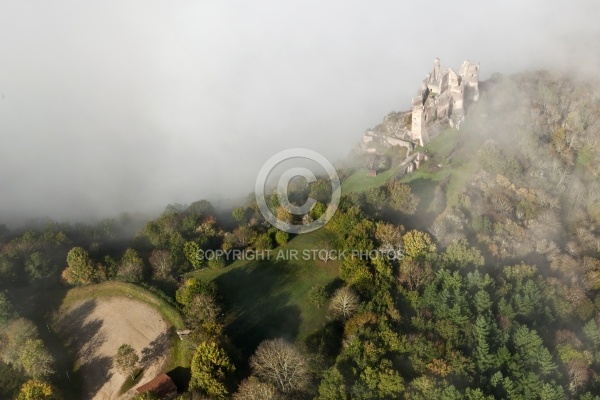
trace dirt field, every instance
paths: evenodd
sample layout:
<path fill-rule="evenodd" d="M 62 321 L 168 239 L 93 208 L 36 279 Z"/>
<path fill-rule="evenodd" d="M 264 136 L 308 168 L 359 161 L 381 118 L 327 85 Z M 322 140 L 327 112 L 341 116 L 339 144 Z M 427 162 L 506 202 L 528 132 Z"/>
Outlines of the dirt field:
<path fill-rule="evenodd" d="M 139 355 L 141 364 L 144 368 L 143 376 L 134 387 L 144 383 L 156 376 L 167 361 L 170 344 L 167 324 L 158 312 L 146 304 L 126 297 L 110 297 L 79 302 L 69 309 L 60 319 L 61 330 L 67 340 L 67 346 L 78 355 L 77 367 L 84 378 L 84 398 L 97 400 L 130 398 L 134 394 L 133 390 L 122 396 L 117 395 L 126 378 L 114 369 L 112 360 L 119 346 L 125 343 L 131 345 Z"/>

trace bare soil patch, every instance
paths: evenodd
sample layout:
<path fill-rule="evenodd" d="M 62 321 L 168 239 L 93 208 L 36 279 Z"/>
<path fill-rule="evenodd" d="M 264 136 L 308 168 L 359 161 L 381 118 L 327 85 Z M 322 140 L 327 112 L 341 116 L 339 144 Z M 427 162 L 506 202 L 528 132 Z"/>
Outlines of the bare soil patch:
<path fill-rule="evenodd" d="M 128 297 L 109 297 L 79 301 L 61 314 L 59 321 L 60 329 L 68 347 L 77 357 L 76 368 L 83 378 L 84 398 L 97 400 L 130 398 L 134 393 L 133 389 L 124 395 L 119 395 L 119 391 L 126 379 L 132 379 L 122 375 L 114 368 L 112 360 L 119 346 L 125 343 L 131 345 L 140 356 L 140 364 L 143 368 L 143 377 L 135 383 L 134 388 L 153 378 L 160 373 L 167 363 L 170 349 L 169 325 L 163 318 L 159 312 L 147 304 Z"/>

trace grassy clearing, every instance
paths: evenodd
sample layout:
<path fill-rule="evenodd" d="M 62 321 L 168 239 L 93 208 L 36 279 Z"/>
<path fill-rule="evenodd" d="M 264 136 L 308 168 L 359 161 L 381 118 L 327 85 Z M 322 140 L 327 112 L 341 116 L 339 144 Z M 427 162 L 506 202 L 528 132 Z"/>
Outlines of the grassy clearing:
<path fill-rule="evenodd" d="M 363 192 L 371 188 L 382 186 L 399 173 L 401 169 L 400 167 L 393 167 L 386 171 L 380 173 L 376 176 L 370 176 L 370 170 L 363 168 L 359 169 L 342 182 L 342 193 L 344 194 L 350 192 Z"/>
<path fill-rule="evenodd" d="M 468 181 L 476 171 L 478 167 L 477 162 L 471 155 L 476 151 L 477 146 L 481 140 L 465 139 L 469 134 L 463 130 L 447 129 L 424 147 L 430 158 L 423 167 L 416 171 L 403 177 L 402 181 L 411 185 L 415 185 L 419 186 L 418 181 L 430 181 L 432 185 L 447 180 L 445 191 L 448 206 L 455 205 L 457 194 L 463 190 Z M 437 167 L 439 163 L 442 167 Z"/>
<path fill-rule="evenodd" d="M 342 182 L 342 193 L 355 192 L 363 192 L 371 188 L 383 185 L 398 175 L 402 171 L 402 166 L 395 166 L 381 173 L 374 177 L 370 175 L 370 170 L 365 168 L 359 169 Z M 448 159 L 459 146 L 464 137 L 464 132 L 449 128 L 444 131 L 420 150 L 432 156 L 433 155 L 435 159 L 445 163 Z M 441 171 L 433 173 L 424 171 L 423 168 L 405 176 L 403 181 L 408 182 L 418 179 L 430 179 L 435 181 L 439 181 L 445 178 L 452 171 L 445 168 Z"/>
<path fill-rule="evenodd" d="M 478 168 L 477 162 L 475 160 L 471 160 L 471 161 L 453 170 L 452 171 L 452 177 L 448 183 L 446 190 L 447 206 L 452 206 L 456 205 L 457 199 L 457 195 L 463 190 L 470 179 L 475 173 Z"/>
<path fill-rule="evenodd" d="M 421 168 L 409 174 L 402 176 L 404 177 L 400 180 L 405 183 L 410 183 L 414 181 L 421 180 L 429 180 L 438 182 L 444 180 L 447 176 L 451 174 L 451 170 L 440 170 L 432 172 L 425 169 L 427 168 Z"/>
<path fill-rule="evenodd" d="M 445 155 L 449 155 L 455 148 L 458 142 L 462 139 L 463 135 L 463 131 L 449 128 L 443 131 L 432 140 L 423 147 L 423 150 L 429 153 L 436 154 L 441 156 Z"/>
<path fill-rule="evenodd" d="M 252 354 L 260 341 L 268 338 L 283 337 L 293 341 L 301 341 L 316 330 L 323 326 L 326 320 L 327 307 L 316 308 L 308 299 L 307 293 L 316 284 L 328 285 L 334 281 L 337 276 L 338 266 L 335 261 L 324 262 L 312 259 L 304 260 L 305 250 L 317 249 L 319 241 L 328 235 L 324 229 L 297 236 L 287 244 L 272 250 L 268 260 L 239 260 L 224 268 L 217 270 L 201 270 L 190 275 L 205 280 L 212 280 L 218 285 L 228 312 L 226 319 L 227 333 L 246 356 Z"/>
<path fill-rule="evenodd" d="M 112 297 L 120 297 L 131 296 L 131 298 L 144 303 L 148 305 L 160 313 L 163 318 L 172 326 L 176 329 L 182 329 L 186 326 L 182 317 L 176 309 L 165 301 L 159 298 L 147 290 L 135 285 L 123 282 L 115 281 L 109 281 L 97 285 L 78 287 L 70 290 L 66 295 L 61 303 L 60 310 L 67 310 L 77 303 L 82 301 Z M 171 340 L 171 345 L 172 353 L 168 365 L 169 370 L 179 367 L 189 367 L 191 355 L 190 356 L 182 341 L 173 333 Z"/>

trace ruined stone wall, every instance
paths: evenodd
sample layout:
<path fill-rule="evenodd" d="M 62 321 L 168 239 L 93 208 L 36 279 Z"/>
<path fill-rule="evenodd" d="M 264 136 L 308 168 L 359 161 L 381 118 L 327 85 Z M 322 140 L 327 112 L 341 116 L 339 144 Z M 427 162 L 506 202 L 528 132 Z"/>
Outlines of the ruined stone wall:
<path fill-rule="evenodd" d="M 477 101 L 479 97 L 479 64 L 475 64 L 465 61 L 461 66 L 458 74 L 450 68 L 442 68 L 440 61 L 437 57 L 434 61 L 433 72 L 429 73 L 423 82 L 421 96 L 414 99 L 412 109 L 413 113 L 411 131 L 412 140 L 422 145 L 428 140 L 427 125 L 434 119 L 448 123 L 451 127 L 459 128 L 461 123 L 464 119 L 464 109 L 465 99 L 471 101 Z"/>
<path fill-rule="evenodd" d="M 413 99 L 412 116 L 412 129 L 411 127 L 412 140 L 419 143 L 421 145 L 423 145 L 422 136 L 422 128 L 424 121 L 423 113 L 424 105 L 423 107 L 422 97 L 417 98 Z"/>
<path fill-rule="evenodd" d="M 473 101 L 477 101 L 479 97 L 479 90 L 478 86 L 479 80 L 479 64 L 473 64 L 467 61 L 465 61 L 461 67 L 460 74 L 461 78 L 465 85 L 466 91 L 466 96 L 469 100 Z"/>
<path fill-rule="evenodd" d="M 406 112 L 392 112 L 385 117 L 382 123 L 367 131 L 364 136 L 361 145 L 362 150 L 368 153 L 379 153 L 383 147 L 398 146 L 406 147 L 410 155 L 417 145 L 423 146 L 439 132 L 443 131 L 444 127 L 450 126 L 458 129 L 464 119 L 466 102 L 479 100 L 479 64 L 475 64 L 465 61 L 461 66 L 458 74 L 451 68 L 442 67 L 439 59 L 435 58 L 432 72 L 428 73 L 423 81 L 417 97 L 413 98 L 411 110 Z"/>

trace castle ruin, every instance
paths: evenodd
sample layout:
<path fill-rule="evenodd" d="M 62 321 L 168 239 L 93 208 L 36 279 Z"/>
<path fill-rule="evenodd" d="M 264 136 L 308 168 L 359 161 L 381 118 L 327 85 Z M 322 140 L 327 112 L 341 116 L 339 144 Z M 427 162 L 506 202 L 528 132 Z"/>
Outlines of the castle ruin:
<path fill-rule="evenodd" d="M 429 140 L 426 124 L 433 120 L 447 123 L 452 127 L 459 128 L 464 119 L 464 107 L 465 101 L 477 101 L 479 97 L 479 63 L 475 64 L 468 61 L 463 62 L 458 74 L 451 68 L 442 68 L 438 57 L 434 61 L 433 71 L 427 75 L 423 82 L 419 96 L 414 98 L 412 102 L 412 112 L 411 135 L 412 140 L 422 145 Z"/>
<path fill-rule="evenodd" d="M 451 68 L 446 68 L 441 66 L 439 58 L 434 59 L 433 71 L 427 74 L 416 97 L 412 101 L 411 110 L 402 112 L 392 112 L 385 117 L 382 123 L 371 129 L 367 130 L 359 147 L 360 151 L 373 154 L 383 154 L 386 148 L 393 147 L 406 147 L 406 161 L 413 163 L 414 169 L 418 168 L 422 157 L 415 158 L 414 152 L 419 146 L 423 146 L 448 126 L 458 130 L 465 117 L 465 109 L 469 102 L 477 101 L 479 97 L 479 63 L 475 64 L 465 60 L 457 73 Z"/>

